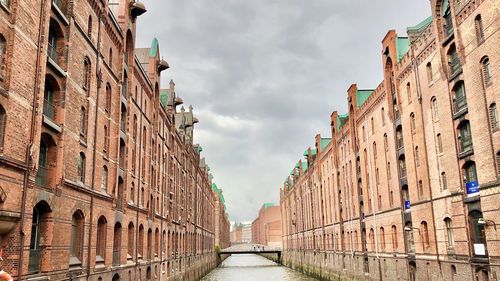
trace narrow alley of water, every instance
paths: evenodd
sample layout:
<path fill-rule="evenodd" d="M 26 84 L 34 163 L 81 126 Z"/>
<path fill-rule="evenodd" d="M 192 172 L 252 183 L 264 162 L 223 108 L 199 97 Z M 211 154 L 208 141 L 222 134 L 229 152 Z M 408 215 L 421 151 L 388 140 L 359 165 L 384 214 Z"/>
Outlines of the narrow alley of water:
<path fill-rule="evenodd" d="M 271 261 L 261 256 L 253 254 L 241 254 L 228 257 L 219 267 L 215 269 L 202 279 L 202 281 L 279 281 L 283 280 L 288 281 L 309 281 L 316 280 L 300 273 Z"/>

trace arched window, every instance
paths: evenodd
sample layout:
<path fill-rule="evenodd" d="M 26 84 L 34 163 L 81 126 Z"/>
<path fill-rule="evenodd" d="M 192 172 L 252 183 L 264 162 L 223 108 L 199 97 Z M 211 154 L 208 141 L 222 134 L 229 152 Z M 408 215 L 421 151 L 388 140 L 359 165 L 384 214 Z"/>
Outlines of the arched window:
<path fill-rule="evenodd" d="M 109 64 L 109 67 L 112 68 L 113 64 L 113 51 L 111 47 L 109 50 L 109 58 L 108 56 L 109 62 L 108 60 Z"/>
<path fill-rule="evenodd" d="M 43 115 L 44 115 L 54 121 L 56 121 L 58 106 L 60 95 L 60 88 L 56 80 L 51 76 L 47 74 L 45 81 L 44 97 L 43 108 Z"/>
<path fill-rule="evenodd" d="M 152 235 L 153 237 L 152 230 L 150 229 L 148 230 L 147 239 L 147 259 L 150 260 L 151 260 L 152 248 Z"/>
<path fill-rule="evenodd" d="M 418 185 L 418 193 L 419 199 L 422 199 L 424 196 L 423 184 L 422 180 L 419 180 Z"/>
<path fill-rule="evenodd" d="M 107 126 L 105 124 L 104 127 L 104 138 L 103 151 L 105 155 L 108 155 L 109 151 L 109 131 Z"/>
<path fill-rule="evenodd" d="M 111 85 L 108 83 L 107 82 L 106 89 L 105 111 L 109 114 L 111 113 L 111 108 L 112 96 L 112 92 Z"/>
<path fill-rule="evenodd" d="M 450 69 L 450 76 L 452 76 L 456 74 L 461 68 L 460 60 L 459 59 L 455 44 L 452 44 L 449 48 L 448 52 L 447 53 L 448 58 L 448 62 Z"/>
<path fill-rule="evenodd" d="M 142 258 L 144 255 L 144 250 L 143 246 L 144 240 L 144 228 L 142 224 L 139 227 L 139 232 L 137 244 L 139 258 L 143 259 Z"/>
<path fill-rule="evenodd" d="M 384 145 L 384 150 L 387 151 L 388 151 L 388 138 L 386 132 L 383 137 Z"/>
<path fill-rule="evenodd" d="M 465 181 L 468 182 L 472 182 L 477 181 L 477 175 L 475 163 L 473 161 L 469 161 L 467 162 L 466 162 L 463 169 L 464 173 Z"/>
<path fill-rule="evenodd" d="M 415 156 L 415 162 L 417 167 L 420 166 L 420 160 L 419 149 L 417 145 L 415 148 L 415 153 L 414 158 Z"/>
<path fill-rule="evenodd" d="M 90 60 L 87 58 L 85 58 L 83 63 L 82 80 L 82 86 L 85 91 L 87 91 L 90 87 L 90 83 L 91 69 Z"/>
<path fill-rule="evenodd" d="M 447 173 L 443 172 L 441 174 L 441 179 L 442 189 L 445 190 L 447 189 L 447 181 L 446 174 Z"/>
<path fill-rule="evenodd" d="M 375 132 L 374 119 L 372 116 L 371 121 L 371 133 L 374 134 Z"/>
<path fill-rule="evenodd" d="M 404 230 L 405 230 L 406 242 L 408 248 L 408 252 L 415 252 L 414 238 L 413 231 L 413 227 L 411 222 L 406 222 Z"/>
<path fill-rule="evenodd" d="M 473 146 L 472 137 L 470 129 L 470 125 L 469 121 L 465 120 L 460 123 L 458 129 L 459 131 L 458 138 L 460 146 L 460 152 L 463 153 L 472 150 Z"/>
<path fill-rule="evenodd" d="M 101 181 L 101 188 L 102 192 L 107 193 L 108 189 L 107 190 L 108 182 L 108 170 L 107 166 L 103 166 Z"/>
<path fill-rule="evenodd" d="M 486 255 L 486 248 L 485 250 L 486 243 L 486 239 L 484 227 L 484 223 L 481 223 L 481 220 L 484 220 L 482 212 L 476 210 L 469 212 L 469 226 L 470 230 L 471 240 L 474 245 L 474 255 L 481 256 Z M 484 247 L 476 247 L 482 244 Z"/>
<path fill-rule="evenodd" d="M 475 28 L 477 43 L 480 44 L 484 41 L 485 37 L 484 36 L 484 32 L 482 20 L 480 13 L 475 18 L 474 23 L 475 21 Z"/>
<path fill-rule="evenodd" d="M 145 194 L 144 189 L 142 186 L 141 191 L 140 206 L 143 207 L 144 207 L 145 199 Z"/>
<path fill-rule="evenodd" d="M 107 224 L 106 218 L 102 215 L 98 220 L 97 230 L 96 243 L 96 262 L 104 263 L 105 261 L 106 252 Z"/>
<path fill-rule="evenodd" d="M 93 20 L 91 15 L 89 15 L 88 20 L 88 24 L 87 35 L 90 39 L 92 35 L 93 24 Z"/>
<path fill-rule="evenodd" d="M 409 81 L 406 86 L 406 91 L 408 102 L 409 103 L 411 103 L 411 97 L 412 99 L 411 90 L 411 86 Z"/>
<path fill-rule="evenodd" d="M 81 264 L 83 255 L 84 221 L 84 217 L 82 211 L 75 211 L 72 216 L 71 234 L 70 255 L 70 264 Z"/>
<path fill-rule="evenodd" d="M 373 142 L 373 152 L 374 160 L 378 159 L 377 158 L 377 146 L 375 142 Z"/>
<path fill-rule="evenodd" d="M 455 113 L 457 113 L 462 111 L 462 110 L 467 108 L 467 104 L 466 95 L 465 89 L 463 81 L 460 81 L 454 86 L 453 91 L 454 112 Z"/>
<path fill-rule="evenodd" d="M 496 103 L 492 103 L 489 107 L 489 116 L 491 129 L 495 132 L 495 131 L 499 130 L 499 123 L 497 111 Z"/>
<path fill-rule="evenodd" d="M 426 221 L 422 221 L 421 224 L 420 233 L 421 231 L 421 238 L 424 251 L 428 249 L 430 247 L 429 240 L 429 236 L 427 223 Z"/>
<path fill-rule="evenodd" d="M 385 125 L 385 110 L 383 107 L 381 110 L 381 115 L 382 125 Z"/>
<path fill-rule="evenodd" d="M 390 179 L 391 179 L 391 166 L 390 162 L 387 162 L 387 178 Z"/>
<path fill-rule="evenodd" d="M 398 126 L 396 130 L 397 149 L 400 149 L 404 147 L 404 143 L 402 130 L 401 126 Z"/>
<path fill-rule="evenodd" d="M 137 116 L 138 115 L 134 114 L 133 121 L 133 137 L 134 141 L 136 141 L 137 135 L 137 123 L 138 121 Z"/>
<path fill-rule="evenodd" d="M 114 227 L 114 231 L 113 248 L 113 265 L 119 265 L 120 263 L 120 257 L 121 241 L 121 237 L 122 227 L 120 223 L 118 222 L 117 222 Z"/>
<path fill-rule="evenodd" d="M 49 221 L 53 221 L 50 218 L 52 212 L 50 208 L 46 202 L 42 201 L 37 204 L 33 209 L 30 244 L 29 261 L 28 272 L 32 274 L 39 273 L 41 270 L 42 264 L 41 260 L 46 247 L 51 244 L 51 240 L 49 236 Z"/>
<path fill-rule="evenodd" d="M 156 228 L 155 233 L 155 242 L 154 240 L 155 244 L 154 246 L 155 248 L 155 256 L 156 258 L 159 254 L 160 242 L 160 237 L 159 230 L 160 229 Z"/>
<path fill-rule="evenodd" d="M 2 34 L 0 34 L 0 81 L 2 81 L 5 75 L 5 61 L 6 45 L 6 41 Z"/>
<path fill-rule="evenodd" d="M 428 62 L 426 66 L 426 70 L 427 76 L 428 84 L 431 84 L 433 81 L 433 73 L 432 66 L 431 62 Z"/>
<path fill-rule="evenodd" d="M 438 152 L 441 153 L 443 152 L 443 147 L 441 135 L 439 132 L 436 137 L 437 138 Z"/>
<path fill-rule="evenodd" d="M 77 164 L 78 176 L 78 180 L 83 183 L 85 183 L 85 178 L 86 162 L 86 158 L 84 153 L 82 152 L 80 152 Z"/>
<path fill-rule="evenodd" d="M 380 237 L 381 251 L 385 251 L 386 242 L 385 241 L 385 235 L 384 228 L 382 227 L 380 227 Z"/>
<path fill-rule="evenodd" d="M 397 251 L 398 247 L 397 229 L 395 225 L 394 224 L 391 229 L 391 233 L 392 243 L 393 250 L 394 252 Z"/>
<path fill-rule="evenodd" d="M 452 220 L 449 218 L 445 218 L 444 221 L 446 230 L 447 238 L 447 246 L 450 247 L 454 247 L 454 240 L 453 231 Z"/>
<path fill-rule="evenodd" d="M 82 137 L 86 137 L 87 131 L 87 112 L 85 107 L 83 105 L 80 110 L 80 136 Z"/>
<path fill-rule="evenodd" d="M 400 173 L 402 178 L 406 177 L 407 174 L 406 169 L 406 164 L 405 157 L 403 154 L 399 159 L 399 163 Z"/>
<path fill-rule="evenodd" d="M 492 82 L 492 76 L 490 66 L 489 58 L 486 55 L 481 61 L 481 67 L 483 80 L 484 84 L 486 87 L 490 85 Z"/>
<path fill-rule="evenodd" d="M 410 125 L 411 133 L 414 134 L 416 133 L 416 127 L 415 114 L 412 112 L 410 115 Z"/>
<path fill-rule="evenodd" d="M 130 191 L 129 202 L 133 204 L 135 203 L 135 185 L 133 181 L 131 184 Z"/>
<path fill-rule="evenodd" d="M 6 127 L 7 117 L 6 112 L 3 106 L 1 104 L 0 106 L 0 151 L 3 151 L 5 135 L 5 131 Z"/>
<path fill-rule="evenodd" d="M 131 221 L 128 226 L 127 238 L 128 238 L 127 248 L 127 252 L 128 256 L 127 257 L 128 259 L 132 259 L 134 255 L 134 238 L 135 234 L 134 225 Z"/>
<path fill-rule="evenodd" d="M 439 119 L 439 111 L 436 97 L 432 97 L 431 100 L 431 109 L 433 121 L 435 121 Z"/>

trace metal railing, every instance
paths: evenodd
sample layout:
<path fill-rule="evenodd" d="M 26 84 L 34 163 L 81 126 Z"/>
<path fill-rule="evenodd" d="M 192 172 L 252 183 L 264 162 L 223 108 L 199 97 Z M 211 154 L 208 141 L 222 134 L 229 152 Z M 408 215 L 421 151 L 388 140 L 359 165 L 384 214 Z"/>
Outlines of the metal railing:
<path fill-rule="evenodd" d="M 43 114 L 53 120 L 55 120 L 56 114 L 56 106 L 46 99 L 44 99 L 43 110 Z"/>

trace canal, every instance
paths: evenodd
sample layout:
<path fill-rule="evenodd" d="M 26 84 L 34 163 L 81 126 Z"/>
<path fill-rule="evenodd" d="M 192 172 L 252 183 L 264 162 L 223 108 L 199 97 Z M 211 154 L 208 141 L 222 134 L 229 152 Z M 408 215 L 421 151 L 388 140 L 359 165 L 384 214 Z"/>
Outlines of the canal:
<path fill-rule="evenodd" d="M 317 280 L 280 265 L 261 256 L 253 254 L 240 254 L 228 257 L 219 267 L 215 269 L 202 279 L 202 281 L 264 281 L 269 280 L 278 281 L 282 280 L 289 281 L 308 281 Z"/>

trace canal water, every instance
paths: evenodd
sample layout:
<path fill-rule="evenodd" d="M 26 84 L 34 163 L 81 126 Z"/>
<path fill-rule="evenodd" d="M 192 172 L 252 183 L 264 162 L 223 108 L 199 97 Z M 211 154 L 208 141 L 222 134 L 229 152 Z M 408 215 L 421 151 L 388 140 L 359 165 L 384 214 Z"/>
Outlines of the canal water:
<path fill-rule="evenodd" d="M 261 256 L 253 254 L 239 254 L 228 257 L 219 267 L 215 269 L 202 279 L 202 281 L 282 281 L 308 281 L 317 280 L 280 265 Z"/>

